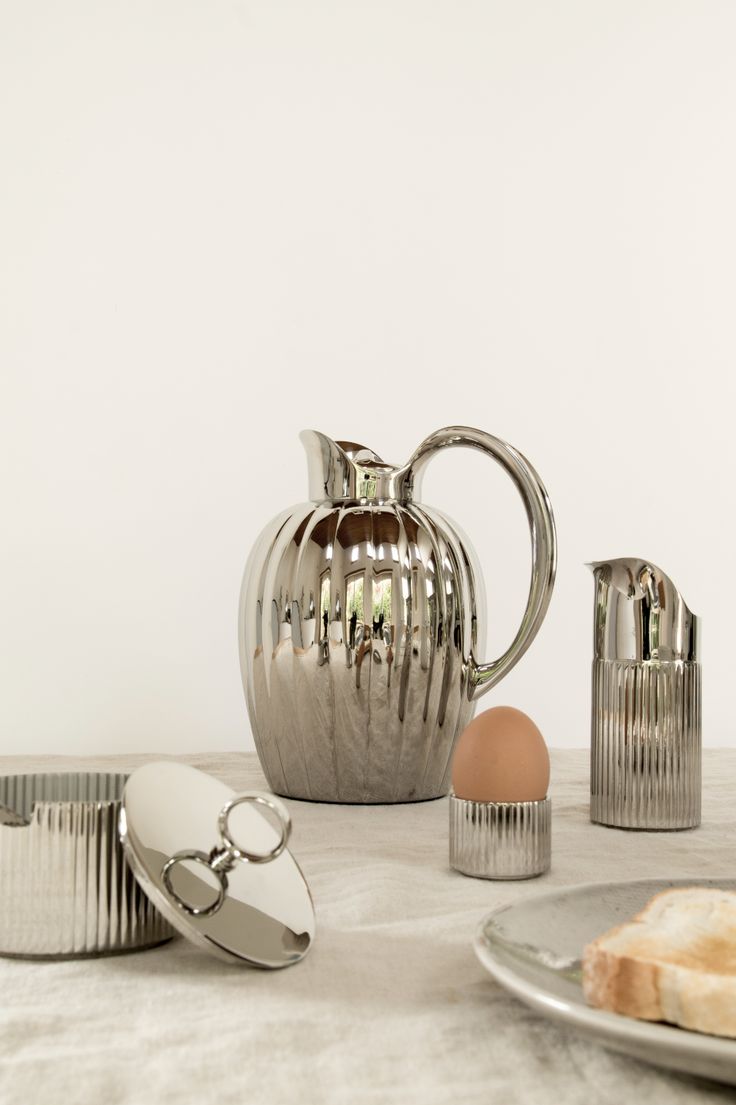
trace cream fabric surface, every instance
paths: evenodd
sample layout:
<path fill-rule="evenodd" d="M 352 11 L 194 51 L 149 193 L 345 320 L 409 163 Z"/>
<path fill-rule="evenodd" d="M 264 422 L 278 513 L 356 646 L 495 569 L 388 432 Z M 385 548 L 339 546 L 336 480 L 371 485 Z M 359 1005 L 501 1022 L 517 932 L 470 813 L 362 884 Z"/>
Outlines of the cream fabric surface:
<path fill-rule="evenodd" d="M 646 1101 L 648 1105 L 734 1101 L 732 1089 L 670 1074 L 611 1053 L 535 1015 L 496 986 L 478 963 L 471 944 L 479 920 L 495 905 L 577 882 L 649 876 L 731 874 L 736 850 L 736 751 L 713 751 L 705 755 L 703 827 L 693 833 L 633 834 L 589 824 L 586 752 L 553 752 L 553 870 L 531 882 L 495 883 L 469 879 L 448 868 L 447 800 L 397 807 L 328 806 L 292 801 L 292 848 L 310 884 L 316 906 L 317 934 L 313 950 L 302 963 L 275 973 L 232 967 L 210 958 L 182 939 L 147 952 L 86 961 L 32 962 L 0 959 L 0 1101 L 16 1104 L 65 1102 L 83 1105 L 215 1103 L 471 1103 L 583 1105 Z M 256 757 L 250 753 L 180 757 L 240 788 L 265 786 Z M 75 769 L 129 770 L 150 757 L 118 756 L 91 761 L 66 758 L 0 759 L 2 772 Z"/>

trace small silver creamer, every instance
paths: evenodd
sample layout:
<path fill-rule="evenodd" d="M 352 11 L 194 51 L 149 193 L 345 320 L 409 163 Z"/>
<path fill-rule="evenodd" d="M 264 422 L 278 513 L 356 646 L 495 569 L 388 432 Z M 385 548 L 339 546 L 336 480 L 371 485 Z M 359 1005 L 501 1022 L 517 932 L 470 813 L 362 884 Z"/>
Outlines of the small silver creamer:
<path fill-rule="evenodd" d="M 614 827 L 649 830 L 687 829 L 698 826 L 701 814 L 701 667 L 698 661 L 699 623 L 668 576 L 653 563 L 633 557 L 590 563 L 595 578 L 594 653 L 592 673 L 591 788 L 591 821 Z"/>

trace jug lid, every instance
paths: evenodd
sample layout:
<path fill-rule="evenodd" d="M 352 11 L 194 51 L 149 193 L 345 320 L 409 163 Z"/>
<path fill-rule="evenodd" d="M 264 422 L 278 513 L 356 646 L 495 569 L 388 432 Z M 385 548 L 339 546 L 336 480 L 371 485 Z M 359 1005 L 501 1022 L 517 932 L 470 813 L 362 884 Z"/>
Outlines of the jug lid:
<path fill-rule="evenodd" d="M 120 838 L 133 873 L 152 902 L 179 933 L 211 954 L 226 961 L 271 968 L 285 967 L 303 958 L 313 942 L 315 927 L 313 904 L 305 878 L 287 847 L 291 824 L 286 806 L 273 795 L 253 791 L 237 794 L 225 784 L 188 765 L 162 761 L 148 764 L 133 772 L 124 788 L 119 825 Z M 278 829 L 266 815 L 265 811 L 278 820 Z"/>
<path fill-rule="evenodd" d="M 644 559 L 623 557 L 611 560 L 593 562 L 587 565 L 593 571 L 596 584 L 594 634 L 595 659 L 646 661 L 698 661 L 699 620 L 691 611 L 670 578 L 656 565 Z"/>

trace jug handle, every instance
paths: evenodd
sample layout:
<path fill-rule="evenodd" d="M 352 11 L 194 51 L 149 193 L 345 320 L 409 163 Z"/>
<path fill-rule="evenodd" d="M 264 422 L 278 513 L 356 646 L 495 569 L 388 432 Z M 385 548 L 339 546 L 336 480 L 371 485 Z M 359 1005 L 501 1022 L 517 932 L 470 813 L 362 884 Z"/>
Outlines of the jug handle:
<path fill-rule="evenodd" d="M 555 525 L 548 495 L 537 473 L 523 455 L 507 443 L 480 430 L 469 427 L 453 426 L 436 431 L 422 442 L 408 462 L 405 486 L 409 493 L 413 492 L 415 478 L 419 475 L 428 461 L 441 449 L 459 446 L 477 449 L 498 462 L 511 477 L 523 500 L 530 529 L 532 552 L 532 573 L 527 604 L 518 632 L 507 651 L 497 659 L 486 663 L 478 663 L 471 654 L 467 697 L 476 700 L 512 669 L 530 645 L 539 630 L 549 604 L 555 579 L 557 554 Z"/>

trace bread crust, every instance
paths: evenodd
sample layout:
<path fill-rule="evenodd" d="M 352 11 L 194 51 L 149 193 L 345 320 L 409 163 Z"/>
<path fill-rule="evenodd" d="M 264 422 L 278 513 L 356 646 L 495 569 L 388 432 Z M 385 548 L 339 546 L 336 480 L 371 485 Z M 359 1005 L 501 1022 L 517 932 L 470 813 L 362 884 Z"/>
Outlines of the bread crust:
<path fill-rule="evenodd" d="M 669 1022 L 692 1030 L 728 1037 L 736 1037 L 736 893 L 711 888 L 693 887 L 664 891 L 654 897 L 636 917 L 602 934 L 585 948 L 583 956 L 583 990 L 587 1001 L 596 1007 L 639 1019 Z"/>

